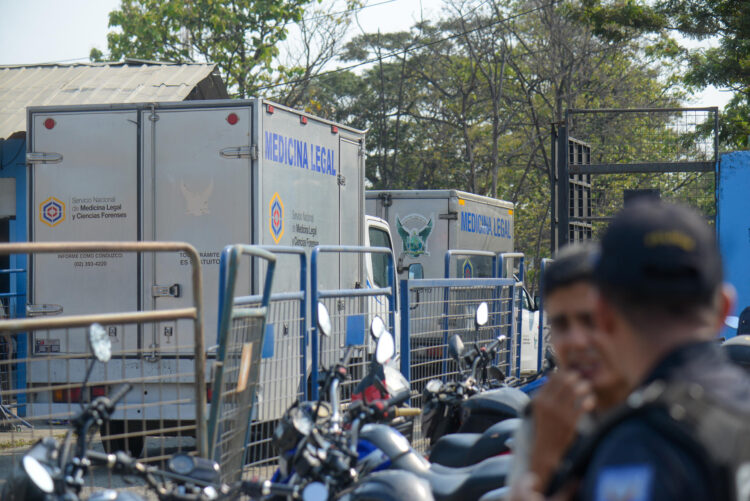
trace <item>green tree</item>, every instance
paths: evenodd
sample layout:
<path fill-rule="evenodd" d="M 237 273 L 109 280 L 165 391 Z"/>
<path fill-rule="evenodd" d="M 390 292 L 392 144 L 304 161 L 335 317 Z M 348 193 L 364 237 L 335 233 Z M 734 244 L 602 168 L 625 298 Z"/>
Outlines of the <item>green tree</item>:
<path fill-rule="evenodd" d="M 719 45 L 708 48 L 672 47 L 673 55 L 682 57 L 687 66 L 682 82 L 690 89 L 702 89 L 709 85 L 730 90 L 735 94 L 726 106 L 720 125 L 720 138 L 725 147 L 736 148 L 749 148 L 750 122 L 748 118 L 750 111 L 750 2 L 739 0 L 631 0 L 624 1 L 586 0 L 578 13 L 579 19 L 587 20 L 598 34 L 611 40 L 616 39 L 630 32 L 655 34 L 675 30 L 689 38 L 697 40 L 717 39 Z"/>
<path fill-rule="evenodd" d="M 231 93 L 241 98 L 251 96 L 258 87 L 272 79 L 275 58 L 279 53 L 279 44 L 286 39 L 288 25 L 301 20 L 308 0 L 122 0 L 120 8 L 109 14 L 109 27 L 119 29 L 108 33 L 108 60 L 130 58 L 177 62 L 215 62 Z M 99 51 L 92 51 L 91 58 L 98 61 L 105 56 Z"/>

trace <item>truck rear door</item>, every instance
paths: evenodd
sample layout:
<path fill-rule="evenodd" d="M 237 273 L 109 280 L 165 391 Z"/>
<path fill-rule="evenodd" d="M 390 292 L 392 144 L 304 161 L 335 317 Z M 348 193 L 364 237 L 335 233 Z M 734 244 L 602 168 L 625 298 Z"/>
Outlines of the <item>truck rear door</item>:
<path fill-rule="evenodd" d="M 144 220 L 144 239 L 163 241 L 184 241 L 193 245 L 200 252 L 202 265 L 204 321 L 209 346 L 212 342 L 218 317 L 217 306 L 220 253 L 227 244 L 251 243 L 251 162 L 250 153 L 252 105 L 234 107 L 192 108 L 180 107 L 142 111 L 144 183 L 144 213 L 152 215 Z M 189 261 L 185 255 L 160 254 L 144 263 L 144 293 L 146 310 L 187 307 L 192 305 Z M 145 332 L 144 346 L 157 345 L 164 352 L 175 346 L 176 326 L 163 324 L 149 332 Z M 238 291 L 249 291 L 249 274 L 238 276 Z M 188 340 L 180 332 L 180 351 L 190 351 Z"/>
<path fill-rule="evenodd" d="M 31 241 L 134 241 L 138 239 L 138 118 L 136 110 L 98 111 L 88 110 L 62 112 L 32 111 L 29 124 L 30 196 Z M 34 256 L 31 262 L 30 310 L 61 310 L 65 314 L 76 314 L 133 311 L 138 309 L 138 259 L 134 254 L 61 252 L 56 254 L 42 254 Z M 87 351 L 86 337 L 72 330 L 58 338 L 45 340 L 46 345 L 34 344 L 35 352 L 83 352 Z M 113 326 L 108 329 L 115 350 L 136 348 L 136 326 L 127 326 L 131 331 L 122 332 L 123 327 Z M 50 308 L 42 305 L 58 305 Z"/>
<path fill-rule="evenodd" d="M 360 233 L 363 226 L 364 216 L 363 210 L 364 202 L 364 180 L 363 176 L 364 170 L 361 166 L 362 159 L 360 143 L 343 137 L 339 140 L 339 156 L 340 160 L 338 181 L 339 185 L 339 212 L 340 216 L 339 231 L 339 245 L 362 245 L 364 235 Z M 361 270 L 362 256 L 357 254 L 340 254 L 339 270 L 341 270 L 339 288 L 353 288 L 362 275 Z"/>

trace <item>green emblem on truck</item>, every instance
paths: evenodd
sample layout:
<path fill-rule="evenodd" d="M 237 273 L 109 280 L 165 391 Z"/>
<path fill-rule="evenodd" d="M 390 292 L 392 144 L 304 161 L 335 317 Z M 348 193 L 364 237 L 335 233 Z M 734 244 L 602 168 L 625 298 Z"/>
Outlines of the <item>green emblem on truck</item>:
<path fill-rule="evenodd" d="M 403 221 L 397 216 L 397 229 L 403 244 L 403 252 L 407 255 L 413 257 L 417 257 L 421 255 L 430 255 L 427 251 L 427 240 L 432 231 L 433 226 L 432 219 L 428 219 L 418 214 L 411 214 L 405 217 Z"/>

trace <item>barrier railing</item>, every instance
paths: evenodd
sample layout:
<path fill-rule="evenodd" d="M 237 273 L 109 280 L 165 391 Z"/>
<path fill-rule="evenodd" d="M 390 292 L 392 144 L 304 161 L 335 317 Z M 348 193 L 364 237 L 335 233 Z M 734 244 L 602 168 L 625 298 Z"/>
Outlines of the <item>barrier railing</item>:
<path fill-rule="evenodd" d="M 84 404 L 97 396 L 106 395 L 121 384 L 128 383 L 134 387 L 119 405 L 111 420 L 99 431 L 103 447 L 108 450 L 127 450 L 146 461 L 159 461 L 180 450 L 194 450 L 204 456 L 207 451 L 205 410 L 206 404 L 205 348 L 203 343 L 200 258 L 195 248 L 186 243 L 164 242 L 78 242 L 74 243 L 46 243 L 0 244 L 0 255 L 101 252 L 106 253 L 185 253 L 190 259 L 193 303 L 191 307 L 146 311 L 49 316 L 0 320 L 0 335 L 25 338 L 27 349 L 16 353 L 16 359 L 0 360 L 0 367 L 12 372 L 15 365 L 22 364 L 26 367 L 25 379 L 18 378 L 14 388 L 0 390 L 3 402 L 25 401 L 26 419 L 33 427 L 28 431 L 12 427 L 6 434 L 0 459 L 7 466 L 0 469 L 10 471 L 21 458 L 27 446 L 43 436 L 62 436 L 67 429 L 66 423 L 79 412 Z M 112 358 L 107 364 L 95 363 L 87 383 L 83 385 L 86 372 L 94 361 L 86 330 L 93 323 L 102 324 L 112 340 Z M 138 336 L 146 330 L 165 326 L 172 328 L 172 343 L 167 346 L 143 346 Z M 111 485 L 113 477 L 94 473 L 86 480 L 96 486 Z M 79 294 L 104 295 L 111 284 L 103 283 Z"/>
<path fill-rule="evenodd" d="M 311 257 L 311 337 L 310 341 L 312 362 L 311 387 L 311 399 L 318 399 L 318 373 L 321 368 L 328 367 L 339 360 L 344 346 L 352 346 L 357 349 L 349 364 L 348 368 L 351 379 L 340 386 L 342 404 L 349 400 L 352 390 L 365 374 L 367 363 L 371 357 L 374 346 L 368 333 L 371 321 L 376 315 L 381 317 L 392 333 L 395 326 L 395 315 L 396 281 L 393 255 L 390 249 L 377 247 L 339 246 L 318 246 L 313 249 Z M 386 270 L 388 282 L 386 287 L 373 287 L 354 289 L 321 289 L 320 284 L 319 256 L 325 253 L 383 254 L 387 256 Z M 318 336 L 318 310 L 316 306 L 317 302 L 321 302 L 328 308 L 332 329 L 330 337 Z"/>
<path fill-rule="evenodd" d="M 306 399 L 307 341 L 306 329 L 307 303 L 307 257 L 302 247 L 259 246 L 277 256 L 277 270 L 283 266 L 288 275 L 296 264 L 283 261 L 284 257 L 298 259 L 299 290 L 271 294 L 268 304 L 268 313 L 264 332 L 263 351 L 261 355 L 260 382 L 256 404 L 253 410 L 243 469 L 246 475 L 264 478 L 269 476 L 277 462 L 276 451 L 271 443 L 272 434 L 278 420 L 298 398 Z M 229 297 L 224 296 L 230 247 L 223 251 L 220 267 L 220 291 L 219 312 Z M 233 308 L 237 310 L 262 306 L 263 295 L 234 296 Z"/>
<path fill-rule="evenodd" d="M 501 335 L 508 337 L 499 350 L 498 365 L 507 375 L 511 374 L 517 364 L 514 347 L 518 344 L 517 325 L 514 321 L 514 311 L 517 306 L 513 300 L 516 295 L 516 281 L 512 279 L 492 278 L 471 279 L 426 279 L 401 281 L 401 370 L 411 383 L 413 406 L 421 407 L 424 387 L 430 379 L 437 378 L 450 380 L 458 376 L 458 369 L 448 353 L 448 339 L 454 334 L 460 335 L 465 343 L 476 343 L 480 346 L 487 345 Z M 481 302 L 488 303 L 490 313 L 488 324 L 477 329 L 474 322 L 476 309 Z M 413 445 L 419 450 L 426 450 L 427 443 L 422 439 L 420 424 L 416 422 Z"/>
<path fill-rule="evenodd" d="M 258 391 L 267 317 L 276 258 L 271 252 L 250 245 L 234 245 L 226 248 L 222 254 L 223 270 L 221 277 L 223 283 L 218 336 L 219 342 L 215 360 L 212 400 L 208 426 L 209 450 L 222 469 L 222 480 L 228 482 L 240 480 L 246 460 L 246 450 L 251 434 L 251 420 Z M 235 304 L 235 292 L 240 258 L 243 254 L 267 261 L 266 276 L 260 303 Z"/>

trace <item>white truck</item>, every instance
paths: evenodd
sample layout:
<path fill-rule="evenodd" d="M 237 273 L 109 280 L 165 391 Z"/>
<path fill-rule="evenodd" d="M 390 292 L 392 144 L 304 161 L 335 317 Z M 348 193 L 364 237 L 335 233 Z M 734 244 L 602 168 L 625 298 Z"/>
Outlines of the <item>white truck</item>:
<path fill-rule="evenodd" d="M 366 221 L 383 224 L 364 215 L 364 132 L 261 99 L 241 100 L 77 106 L 33 107 L 28 110 L 29 211 L 31 241 L 185 241 L 200 251 L 203 273 L 203 303 L 206 346 L 211 346 L 216 338 L 219 257 L 224 246 L 235 243 L 300 246 L 311 250 L 315 245 L 366 245 Z M 63 253 L 34 256 L 29 268 L 30 309 L 37 305 L 61 305 L 64 314 L 170 309 L 192 305 L 187 256 L 167 254 L 139 257 L 127 254 L 87 255 Z M 125 325 L 109 330 L 115 351 L 133 349 L 133 357 L 123 370 L 123 376 L 179 369 L 169 366 L 175 325 L 161 325 L 140 329 L 133 325 Z M 356 255 L 324 256 L 322 283 L 327 288 L 353 288 L 364 284 L 372 265 Z M 127 411 L 119 418 L 143 420 L 190 416 L 190 405 L 179 411 L 176 404 L 166 409 L 151 406 Z M 85 336 L 70 335 L 47 340 L 45 351 L 63 354 L 86 352 Z M 277 265 L 273 291 L 297 290 L 300 284 L 298 267 Z M 242 273 L 236 290 L 244 294 L 259 290 L 263 273 Z M 29 407 L 33 416 L 35 404 L 48 413 L 69 409 L 69 403 L 45 400 L 42 393 Z M 71 381 L 83 380 L 83 374 L 30 374 L 28 384 L 44 384 L 45 378 L 63 377 Z M 129 394 L 134 403 L 153 397 Z M 181 342 L 181 353 L 190 353 L 191 345 Z M 192 334 L 181 332 L 183 341 Z"/>
<path fill-rule="evenodd" d="M 514 252 L 514 242 L 513 203 L 455 190 L 367 190 L 366 195 L 366 214 L 384 219 L 395 233 L 394 253 L 400 278 L 445 278 L 445 253 L 450 250 L 456 251 L 455 257 L 451 259 L 449 277 L 479 278 L 494 277 L 496 272 L 492 268 L 492 258 L 459 253 L 462 251 L 488 251 L 494 254 Z M 522 333 L 521 372 L 535 372 L 537 368 L 537 350 L 539 313 L 525 287 L 522 291 Z M 506 264 L 505 276 L 513 276 L 513 265 L 517 260 Z"/>

